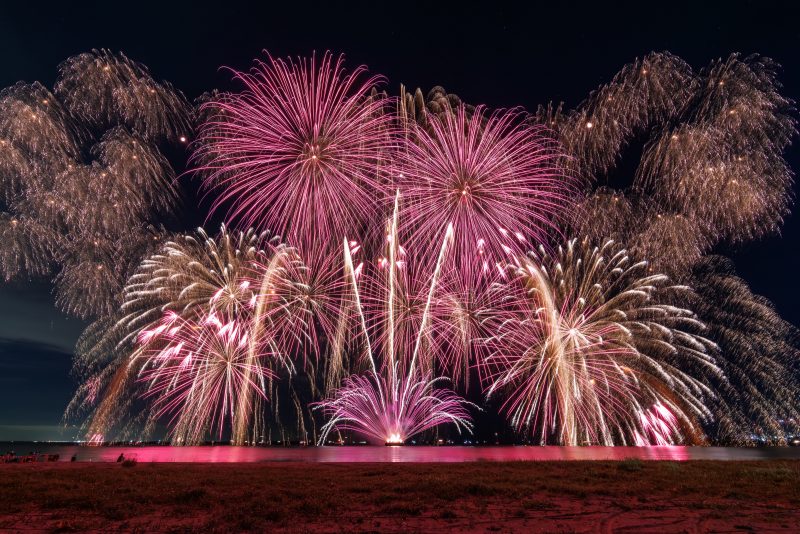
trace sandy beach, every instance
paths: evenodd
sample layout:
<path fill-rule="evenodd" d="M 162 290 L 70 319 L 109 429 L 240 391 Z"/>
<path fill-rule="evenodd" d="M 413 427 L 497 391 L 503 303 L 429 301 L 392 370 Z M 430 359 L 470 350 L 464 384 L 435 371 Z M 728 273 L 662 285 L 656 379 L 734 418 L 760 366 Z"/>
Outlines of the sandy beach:
<path fill-rule="evenodd" d="M 5 532 L 110 530 L 114 531 L 425 532 L 444 529 L 456 532 L 685 532 L 718 531 L 798 532 L 800 526 L 800 461 L 722 462 L 647 462 L 629 460 L 620 462 L 532 462 L 452 464 L 319 464 L 295 463 L 235 464 L 139 464 L 129 468 L 116 464 L 77 463 L 0 465 L 0 530 Z"/>

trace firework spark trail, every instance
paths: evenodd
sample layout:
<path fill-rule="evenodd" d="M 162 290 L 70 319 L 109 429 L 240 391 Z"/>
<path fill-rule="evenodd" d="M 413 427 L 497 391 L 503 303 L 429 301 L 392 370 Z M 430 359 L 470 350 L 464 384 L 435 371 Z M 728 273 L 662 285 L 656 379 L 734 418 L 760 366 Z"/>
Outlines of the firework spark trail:
<path fill-rule="evenodd" d="M 714 239 L 736 243 L 755 239 L 776 232 L 790 210 L 793 173 L 781 155 L 796 132 L 796 120 L 793 115 L 793 102 L 779 94 L 775 63 L 767 59 L 753 56 L 742 59 L 736 53 L 725 60 L 716 61 L 701 74 L 703 84 L 689 118 L 677 127 L 665 129 L 644 155 L 634 185 L 650 193 L 666 207 L 702 223 L 706 232 Z"/>
<path fill-rule="evenodd" d="M 379 191 L 384 162 L 394 145 L 388 99 L 369 91 L 383 79 L 375 76 L 363 79 L 364 66 L 346 74 L 342 59 L 327 53 L 320 59 L 281 60 L 269 57 L 267 62 L 258 62 L 251 73 L 234 72 L 235 77 L 246 86 L 242 93 L 221 96 L 205 105 L 214 109 L 201 131 L 196 158 L 202 172 L 207 173 L 205 188 L 219 192 L 212 206 L 215 211 L 229 204 L 228 218 L 277 231 L 305 253 L 319 244 L 338 245 L 342 238 L 360 231 L 362 223 L 373 219 L 377 213 L 375 199 Z"/>
<path fill-rule="evenodd" d="M 145 66 L 129 59 L 123 54 L 115 54 L 105 50 L 95 50 L 71 57 L 59 65 L 59 76 L 55 84 L 54 92 L 72 116 L 92 128 L 102 130 L 122 125 L 151 140 L 158 141 L 166 138 L 176 142 L 190 131 L 188 103 L 183 95 L 166 82 L 158 82 L 153 79 Z"/>
<path fill-rule="evenodd" d="M 488 342 L 494 352 L 486 363 L 491 380 L 487 390 L 489 396 L 504 392 L 504 405 L 513 425 L 545 443 L 550 437 L 570 446 L 585 442 L 606 444 L 637 442 L 637 438 L 661 440 L 642 426 L 646 420 L 638 416 L 657 404 L 666 407 L 683 429 L 667 437 L 673 442 L 688 439 L 701 420 L 711 416 L 704 402 L 711 393 L 703 378 L 722 375 L 707 352 L 713 345 L 697 333 L 704 328 L 690 311 L 672 305 L 667 297 L 686 288 L 668 285 L 666 276 L 646 273 L 646 263 L 632 261 L 625 250 L 609 241 L 596 248 L 588 241 L 571 241 L 555 255 L 544 253 L 520 259 L 510 267 L 510 282 L 497 285 L 498 296 L 505 304 L 491 319 L 494 333 Z"/>
<path fill-rule="evenodd" d="M 268 316 L 274 312 L 276 307 L 284 305 L 276 296 L 279 292 L 275 285 L 282 283 L 286 278 L 286 269 L 285 264 L 292 264 L 291 258 L 287 257 L 287 251 L 283 250 L 271 257 L 269 263 L 263 266 L 258 292 L 254 295 L 255 305 L 250 325 L 249 338 L 247 345 L 247 358 L 245 366 L 244 380 L 249 382 L 254 369 L 257 369 L 256 363 L 260 356 L 259 352 L 263 345 L 265 327 L 274 321 Z M 250 407 L 253 390 L 246 389 L 239 397 L 238 409 L 233 420 L 233 431 L 232 442 L 239 445 L 244 444 L 247 440 L 248 427 L 252 413 Z M 275 336 L 275 331 L 268 331 L 267 336 Z M 283 325 L 288 329 L 290 325 Z"/>
<path fill-rule="evenodd" d="M 540 106 L 537 115 L 538 122 L 549 126 L 558 132 L 567 153 L 573 157 L 569 162 L 570 170 L 579 176 L 593 182 L 607 173 L 617 163 L 620 154 L 639 133 L 675 119 L 683 113 L 699 85 L 699 81 L 689 65 L 678 57 L 666 52 L 653 52 L 622 68 L 612 81 L 592 92 L 589 97 L 574 110 L 565 113 L 560 105 Z"/>
<path fill-rule="evenodd" d="M 394 210 L 388 225 L 387 243 L 388 247 L 388 285 L 384 302 L 386 318 L 375 323 L 389 330 L 385 333 L 377 332 L 385 361 L 377 368 L 373 357 L 370 337 L 375 334 L 368 329 L 364 310 L 361 304 L 349 243 L 345 240 L 344 249 L 345 259 L 352 282 L 359 318 L 358 330 L 366 337 L 371 367 L 366 375 L 354 375 L 347 378 L 331 397 L 317 405 L 329 419 L 322 428 L 318 443 L 324 444 L 332 430 L 353 430 L 388 444 L 400 444 L 421 432 L 444 423 L 453 423 L 459 431 L 472 429 L 466 401 L 451 391 L 437 386 L 445 378 L 433 378 L 430 371 L 421 370 L 417 364 L 418 343 L 409 358 L 395 348 L 397 323 L 396 311 L 398 255 L 402 248 L 399 243 L 398 220 L 400 207 L 400 191 L 395 194 Z M 416 338 L 419 342 L 429 324 L 427 318 L 441 267 L 450 239 L 445 238 L 437 260 L 426 307 Z M 378 308 L 371 308 L 370 313 L 378 312 Z M 381 288 L 380 284 L 366 287 Z M 447 235 L 452 236 L 452 230 L 448 230 Z"/>
<path fill-rule="evenodd" d="M 56 303 L 63 311 L 84 318 L 101 318 L 112 313 L 119 305 L 122 285 L 142 256 L 149 252 L 150 225 L 175 212 L 178 198 L 172 168 L 154 144 L 167 138 L 177 140 L 177 130 L 187 134 L 185 99 L 167 84 L 154 82 L 144 67 L 107 51 L 95 51 L 68 59 L 61 67 L 61 72 L 53 93 L 37 82 L 32 84 L 19 83 L 0 92 L 0 192 L 13 226 L 2 230 L 13 238 L 14 253 L 0 255 L 0 271 L 6 276 L 40 276 L 55 271 Z"/>

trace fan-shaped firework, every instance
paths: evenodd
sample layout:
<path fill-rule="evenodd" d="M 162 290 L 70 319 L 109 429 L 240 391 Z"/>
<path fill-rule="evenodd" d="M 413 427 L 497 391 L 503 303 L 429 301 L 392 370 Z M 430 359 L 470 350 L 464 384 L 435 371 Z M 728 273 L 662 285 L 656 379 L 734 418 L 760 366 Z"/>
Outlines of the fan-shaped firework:
<path fill-rule="evenodd" d="M 450 223 L 455 229 L 453 256 L 458 269 L 466 276 L 494 267 L 494 263 L 504 256 L 502 243 L 510 232 L 516 232 L 521 239 L 543 240 L 569 212 L 574 198 L 574 183 L 564 177 L 560 167 L 561 156 L 555 144 L 538 128 L 525 125 L 521 114 L 516 112 L 498 112 L 488 114 L 480 107 L 469 117 L 463 106 L 429 122 L 431 133 L 415 125 L 406 139 L 397 180 L 408 205 L 406 223 L 412 230 L 410 245 L 416 248 L 422 257 L 435 258 L 441 235 Z"/>
<path fill-rule="evenodd" d="M 693 441 L 700 432 L 698 422 L 710 415 L 703 401 L 711 393 L 702 383 L 707 374 L 719 373 L 706 349 L 711 344 L 696 333 L 703 328 L 692 312 L 669 304 L 685 288 L 670 286 L 665 275 L 647 273 L 646 263 L 633 261 L 625 250 L 608 241 L 598 248 L 587 241 L 571 241 L 552 256 L 543 252 L 520 260 L 510 271 L 511 281 L 496 288 L 505 305 L 492 319 L 495 333 L 488 341 L 494 351 L 487 362 L 492 374 L 489 394 L 505 393 L 504 407 L 515 427 L 526 430 L 543 443 L 552 440 L 569 445 L 585 443 L 652 443 Z M 653 424 L 654 413 L 673 420 L 665 427 Z"/>
<path fill-rule="evenodd" d="M 800 410 L 798 406 L 800 395 L 800 352 L 797 347 L 798 333 L 795 327 L 780 318 L 773 306 L 766 298 L 753 294 L 745 282 L 736 275 L 729 259 L 712 256 L 703 260 L 694 271 L 693 286 L 696 291 L 691 303 L 709 328 L 708 336 L 718 344 L 718 361 L 727 378 L 726 382 L 717 384 L 719 399 L 718 405 L 717 438 L 737 442 L 750 442 L 754 433 L 771 441 L 781 442 L 786 430 L 795 431 L 800 423 Z"/>
<path fill-rule="evenodd" d="M 471 430 L 472 426 L 464 399 L 448 389 L 437 387 L 444 378 L 434 379 L 429 375 L 411 374 L 407 375 L 397 374 L 397 379 L 389 379 L 375 372 L 370 372 L 365 375 L 348 377 L 332 399 L 323 403 L 323 412 L 329 419 L 322 429 L 320 443 L 325 443 L 332 429 L 354 431 L 365 435 L 376 443 L 401 444 L 411 437 L 443 424 L 454 424 L 458 429 Z"/>
<path fill-rule="evenodd" d="M 362 67 L 346 73 L 341 56 L 291 60 L 269 58 L 247 73 L 234 72 L 242 92 L 204 94 L 193 111 L 178 91 L 123 55 L 100 50 L 65 60 L 53 93 L 39 83 L 15 85 L 0 92 L 0 238 L 0 276 L 6 279 L 55 273 L 56 304 L 71 314 L 96 318 L 79 343 L 74 370 L 86 378 L 70 407 L 89 410 L 88 435 L 106 436 L 171 415 L 176 442 L 198 442 L 211 430 L 241 444 L 261 428 L 265 397 L 294 405 L 302 431 L 308 401 L 327 417 L 320 442 L 336 429 L 352 430 L 385 442 L 398 442 L 446 421 L 471 430 L 467 402 L 440 384 L 439 370 L 466 387 L 475 366 L 490 396 L 503 395 L 512 424 L 541 442 L 658 444 L 703 441 L 700 426 L 714 416 L 719 439 L 745 440 L 750 433 L 781 435 L 780 416 L 797 421 L 796 333 L 765 300 L 753 295 L 724 260 L 702 258 L 716 245 L 741 243 L 777 231 L 790 208 L 793 174 L 782 156 L 796 130 L 792 101 L 780 95 L 775 65 L 765 58 L 730 56 L 697 73 L 671 53 L 653 53 L 628 65 L 572 112 L 543 106 L 534 120 L 518 110 L 493 112 L 469 106 L 440 87 L 390 100 Z M 173 170 L 156 145 L 168 141 L 186 141 L 194 124 L 201 129 L 192 161 L 219 209 L 233 220 L 280 232 L 297 250 L 255 230 L 174 237 L 151 225 L 175 212 L 179 196 Z M 385 236 L 379 225 L 390 191 L 403 191 L 406 225 L 399 229 L 399 194 Z M 567 232 L 590 237 L 552 252 L 550 237 Z M 365 235 L 366 263 L 355 266 L 356 235 Z M 628 168 L 636 168 L 624 190 L 610 188 Z M 696 285 L 697 293 L 670 284 L 664 274 Z M 313 405 L 321 377 L 329 400 Z M 619 159 L 642 148 L 640 161 L 618 165 Z M 135 412 L 142 394 L 154 409 Z M 303 381 L 309 393 L 302 401 L 294 380 Z M 518 252 L 535 244 L 541 252 L 526 257 Z"/>
<path fill-rule="evenodd" d="M 258 62 L 251 73 L 234 73 L 245 86 L 243 93 L 224 96 L 206 105 L 216 109 L 202 129 L 197 157 L 210 176 L 205 182 L 206 187 L 217 190 L 219 194 L 213 205 L 214 210 L 226 207 L 230 218 L 277 231 L 303 250 L 313 248 L 314 244 L 338 244 L 343 238 L 360 230 L 360 224 L 377 214 L 375 202 L 384 163 L 392 144 L 387 99 L 380 97 L 370 98 L 369 90 L 382 79 L 375 77 L 363 79 L 364 68 L 360 67 L 348 74 L 343 70 L 343 59 L 326 54 L 319 61 L 316 57 L 296 61 L 268 58 L 268 63 Z"/>
<path fill-rule="evenodd" d="M 55 93 L 74 117 L 93 128 L 101 130 L 122 125 L 151 140 L 167 138 L 174 141 L 186 136 L 190 130 L 188 104 L 182 94 L 166 82 L 158 82 L 153 79 L 145 66 L 130 60 L 123 54 L 114 54 L 106 50 L 95 50 L 66 59 L 59 67 L 59 76 L 55 86 Z"/>

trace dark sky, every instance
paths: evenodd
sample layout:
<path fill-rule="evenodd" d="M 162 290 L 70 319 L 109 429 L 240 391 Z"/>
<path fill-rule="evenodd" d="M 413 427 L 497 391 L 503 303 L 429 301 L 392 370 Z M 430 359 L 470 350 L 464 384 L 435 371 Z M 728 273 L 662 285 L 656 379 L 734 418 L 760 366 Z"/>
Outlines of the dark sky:
<path fill-rule="evenodd" d="M 523 106 L 533 111 L 539 103 L 564 100 L 569 108 L 577 104 L 595 87 L 609 80 L 625 63 L 652 50 L 669 50 L 699 69 L 713 59 L 735 52 L 767 54 L 783 65 L 784 94 L 800 100 L 800 11 L 795 2 L 677 2 L 618 4 L 614 7 L 554 1 L 547 7 L 496 2 L 474 7 L 459 1 L 430 1 L 415 5 L 409 2 L 355 3 L 337 7 L 335 2 L 282 2 L 280 7 L 261 1 L 258 6 L 244 6 L 232 1 L 148 4 L 130 1 L 79 3 L 16 2 L 3 7 L 0 17 L 0 87 L 35 79 L 51 87 L 59 63 L 69 56 L 94 48 L 110 48 L 149 66 L 156 78 L 167 79 L 191 98 L 215 87 L 228 87 L 229 75 L 218 69 L 222 64 L 245 70 L 264 48 L 277 56 L 305 54 L 328 49 L 347 54 L 349 66 L 363 63 L 388 78 L 388 90 L 395 94 L 401 82 L 410 87 L 442 85 L 469 103 L 498 107 Z M 70 432 L 59 432 L 60 417 L 76 383 L 68 376 L 72 347 L 84 325 L 55 311 L 47 283 L 18 283 L 0 288 L 0 439 L 70 439 Z M 771 299 L 785 318 L 800 325 L 796 276 L 800 263 L 800 224 L 793 214 L 780 235 L 732 251 L 740 274 L 760 293 Z M 800 170 L 800 148 L 795 144 L 787 154 L 792 168 Z"/>

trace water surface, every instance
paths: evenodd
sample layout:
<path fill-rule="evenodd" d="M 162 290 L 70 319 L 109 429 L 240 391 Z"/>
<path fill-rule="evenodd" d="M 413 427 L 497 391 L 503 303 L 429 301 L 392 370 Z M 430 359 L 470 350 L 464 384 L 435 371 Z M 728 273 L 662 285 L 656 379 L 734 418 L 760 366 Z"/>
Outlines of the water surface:
<path fill-rule="evenodd" d="M 8 443 L 1 445 L 0 455 L 7 450 L 14 450 L 17 455 L 25 455 L 32 451 L 45 454 L 60 454 L 59 461 L 69 461 L 74 454 L 81 462 L 115 462 L 121 453 L 127 458 L 135 458 L 140 462 L 403 462 L 472 462 L 586 460 L 620 460 L 627 459 L 684 461 L 689 460 L 745 460 L 800 459 L 800 447 L 764 447 L 758 448 L 669 446 L 627 447 L 493 446 L 412 446 L 394 447 L 372 446 L 278 447 L 199 446 L 195 447 L 147 446 L 105 446 L 97 447 L 42 443 Z"/>

